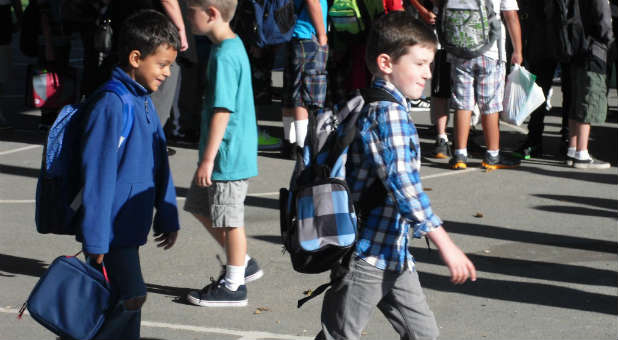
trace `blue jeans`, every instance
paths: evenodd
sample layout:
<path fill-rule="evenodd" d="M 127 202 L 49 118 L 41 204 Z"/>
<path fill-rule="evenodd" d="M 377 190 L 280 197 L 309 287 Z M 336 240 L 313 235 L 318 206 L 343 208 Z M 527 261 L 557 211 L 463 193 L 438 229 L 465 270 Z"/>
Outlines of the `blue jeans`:
<path fill-rule="evenodd" d="M 146 287 L 142 276 L 139 255 L 138 246 L 134 247 L 118 248 L 111 249 L 104 257 L 104 263 L 116 301 L 115 307 L 109 312 L 104 323 L 95 337 L 95 339 L 140 339 L 141 306 L 146 296 Z M 144 297 L 141 303 L 133 303 L 132 299 Z"/>

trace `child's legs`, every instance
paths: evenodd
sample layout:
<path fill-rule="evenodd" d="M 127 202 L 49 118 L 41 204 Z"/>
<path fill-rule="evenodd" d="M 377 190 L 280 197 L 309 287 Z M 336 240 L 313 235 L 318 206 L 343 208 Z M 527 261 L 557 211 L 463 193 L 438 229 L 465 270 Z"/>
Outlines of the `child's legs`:
<path fill-rule="evenodd" d="M 352 256 L 350 270 L 346 276 L 334 284 L 325 294 L 323 302 L 321 315 L 322 331 L 317 338 L 332 339 L 359 339 L 362 331 L 371 317 L 375 307 L 382 298 L 384 272 L 362 260 Z"/>
<path fill-rule="evenodd" d="M 449 115 L 449 111 L 448 98 L 444 98 L 433 96 L 431 98 L 431 104 L 430 111 L 431 121 L 435 126 L 436 132 L 436 136 L 446 134 L 446 129 L 448 122 Z"/>
<path fill-rule="evenodd" d="M 225 242 L 225 247 L 227 259 L 227 265 L 236 266 L 245 266 L 245 257 L 247 253 L 247 244 L 245 231 L 244 227 L 233 227 L 231 228 L 224 228 Z"/>
<path fill-rule="evenodd" d="M 112 248 L 104 257 L 104 264 L 107 270 L 112 289 L 118 300 L 117 304 L 107 317 L 104 323 L 94 339 L 138 339 L 140 335 L 141 309 L 146 300 L 146 287 L 142 276 L 139 255 L 138 247 Z"/>
<path fill-rule="evenodd" d="M 475 84 L 474 65 L 473 60 L 468 60 L 456 58 L 451 62 L 451 83 L 452 85 L 451 104 L 456 111 L 455 116 L 454 143 L 455 149 L 466 149 L 467 143 L 469 133 L 471 113 L 474 108 L 475 102 L 475 93 L 474 88 Z"/>
<path fill-rule="evenodd" d="M 504 91 L 505 63 L 497 61 L 493 59 L 482 56 L 478 58 L 477 70 L 478 68 L 477 81 L 475 88 L 475 93 L 479 109 L 482 115 L 482 124 L 485 138 L 485 142 L 488 150 L 499 150 L 499 117 L 498 113 L 503 110 L 502 103 L 504 96 Z"/>
<path fill-rule="evenodd" d="M 399 334 L 401 339 L 435 339 L 439 336 L 439 332 L 435 318 L 428 305 L 420 284 L 417 272 L 413 272 L 408 269 L 401 273 L 390 273 L 390 276 L 398 276 L 392 281 L 388 280 L 390 292 L 379 302 L 378 307 Z"/>
<path fill-rule="evenodd" d="M 497 112 L 490 114 L 482 114 L 481 119 L 487 150 L 498 150 L 499 148 L 500 131 L 499 130 L 499 115 Z"/>
<path fill-rule="evenodd" d="M 222 248 L 225 248 L 225 229 L 221 228 L 213 228 L 211 219 L 209 218 L 197 213 L 191 213 L 205 228 Z"/>

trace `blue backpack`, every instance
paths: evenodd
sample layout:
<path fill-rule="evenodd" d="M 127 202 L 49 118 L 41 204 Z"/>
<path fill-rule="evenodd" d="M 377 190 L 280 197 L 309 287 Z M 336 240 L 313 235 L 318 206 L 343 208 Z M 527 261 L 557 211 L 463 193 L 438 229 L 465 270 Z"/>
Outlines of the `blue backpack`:
<path fill-rule="evenodd" d="M 295 10 L 294 0 L 250 0 L 253 6 L 255 23 L 254 24 L 254 31 L 257 47 L 263 47 L 269 45 L 281 44 L 291 40 L 296 22 L 297 16 L 300 12 Z M 303 4 L 305 0 L 301 0 Z M 301 3 L 301 11 L 303 6 Z"/>
<path fill-rule="evenodd" d="M 298 156 L 289 187 L 280 189 L 280 220 L 282 240 L 285 250 L 289 253 L 294 270 L 301 273 L 319 273 L 335 268 L 350 255 L 356 242 L 359 219 L 358 213 L 361 218 L 369 211 L 383 203 L 387 193 L 381 181 L 375 181 L 373 185 L 362 193 L 359 201 L 353 201 L 345 178 L 345 172 L 348 150 L 358 131 L 356 124 L 358 119 L 362 115 L 365 104 L 378 101 L 398 102 L 393 96 L 381 89 L 369 88 L 352 98 L 341 108 L 319 110 L 310 115 L 310 126 L 304 149 L 297 148 Z M 316 288 L 311 295 L 299 301 L 298 307 L 323 292 L 332 282 Z"/>
<path fill-rule="evenodd" d="M 75 217 L 82 203 L 82 189 L 79 183 L 80 173 L 80 152 L 78 148 L 80 144 L 81 132 L 81 113 L 84 108 L 91 108 L 91 99 L 81 104 L 64 106 L 50 129 L 43 152 L 40 172 L 37 183 L 35 209 L 35 221 L 38 232 L 44 234 L 50 233 L 55 234 L 76 235 Z M 95 92 L 90 98 L 97 98 L 100 92 L 113 92 L 119 96 L 123 104 L 123 113 L 124 119 L 122 132 L 118 145 L 119 149 L 132 129 L 134 118 L 129 91 L 120 81 L 110 80 Z"/>

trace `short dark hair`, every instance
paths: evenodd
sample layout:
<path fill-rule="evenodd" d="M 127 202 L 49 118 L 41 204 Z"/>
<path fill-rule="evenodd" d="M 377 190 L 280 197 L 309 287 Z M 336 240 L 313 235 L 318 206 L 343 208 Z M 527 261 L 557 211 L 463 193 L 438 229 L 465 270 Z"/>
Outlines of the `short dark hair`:
<path fill-rule="evenodd" d="M 431 29 L 424 23 L 414 18 L 405 11 L 394 11 L 380 17 L 374 22 L 367 41 L 365 59 L 368 68 L 372 74 L 378 73 L 376 61 L 378 56 L 383 53 L 389 55 L 394 62 L 407 53 L 407 48 L 419 44 L 435 49 L 437 48 L 437 38 Z"/>
<path fill-rule="evenodd" d="M 128 57 L 131 51 L 136 50 L 140 51 L 142 59 L 154 53 L 159 46 L 166 45 L 180 51 L 180 39 L 178 29 L 166 16 L 159 12 L 154 10 L 149 9 L 147 10 L 141 10 L 130 16 L 124 21 L 120 29 L 117 43 L 118 43 L 117 55 L 120 66 L 128 66 Z"/>

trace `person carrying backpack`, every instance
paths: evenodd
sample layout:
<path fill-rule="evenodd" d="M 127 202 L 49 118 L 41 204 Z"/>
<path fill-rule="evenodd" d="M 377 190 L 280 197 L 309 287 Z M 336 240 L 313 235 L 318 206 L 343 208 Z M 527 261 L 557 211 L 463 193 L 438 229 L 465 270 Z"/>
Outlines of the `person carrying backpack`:
<path fill-rule="evenodd" d="M 89 263 L 96 267 L 104 262 L 117 303 L 109 313 L 97 336 L 104 339 L 138 339 L 140 335 L 140 310 L 146 299 L 146 288 L 140 267 L 139 247 L 145 244 L 152 224 L 158 246 L 168 250 L 174 245 L 179 227 L 175 188 L 169 168 L 165 136 L 150 96 L 170 74 L 170 66 L 174 61 L 180 46 L 178 31 L 166 17 L 156 11 L 146 10 L 133 14 L 125 22 L 119 32 L 119 66 L 114 69 L 110 80 L 127 89 L 122 98 L 116 93 L 99 90 L 80 107 L 81 136 L 78 151 L 80 155 L 79 172 L 80 184 L 83 188 L 83 201 L 78 216 L 77 239 L 81 242 Z M 134 119 L 126 139 L 120 138 L 127 116 Z M 133 114 L 129 116 L 120 114 L 126 111 L 123 105 L 128 105 Z"/>
<path fill-rule="evenodd" d="M 439 333 L 436 321 L 424 296 L 409 248 L 408 236 L 412 234 L 415 238 L 426 236 L 436 245 L 451 274 L 451 281 L 456 284 L 464 283 L 467 279 L 476 280 L 475 266 L 453 242 L 442 226 L 442 221 L 433 213 L 429 199 L 423 190 L 420 175 L 421 154 L 418 134 L 410 115 L 410 108 L 405 98 L 415 99 L 421 96 L 426 81 L 431 78 L 430 66 L 437 46 L 436 37 L 428 27 L 405 12 L 392 12 L 378 19 L 368 37 L 366 62 L 374 77 L 372 88 L 380 90 L 397 101 L 379 101 L 366 104 L 357 122 L 358 132 L 349 149 L 346 165 L 346 181 L 354 200 L 358 201 L 362 193 L 378 181 L 388 194 L 385 200 L 376 207 L 360 212 L 358 238 L 349 260 L 333 269 L 331 277 L 343 272 L 343 277 L 333 281 L 333 285 L 325 294 L 321 313 L 322 330 L 315 339 L 359 339 L 375 307 L 379 308 L 393 325 L 402 339 L 436 339 Z"/>
<path fill-rule="evenodd" d="M 294 4 L 295 10 L 299 13 L 291 40 L 286 47 L 287 53 L 284 75 L 282 106 L 282 117 L 284 132 L 284 142 L 281 149 L 282 156 L 290 158 L 297 154 L 293 151 L 296 146 L 303 148 L 308 129 L 308 110 L 324 107 L 327 85 L 327 75 L 326 66 L 329 50 L 326 32 L 327 22 L 326 24 L 328 6 L 326 0 L 295 0 Z"/>
<path fill-rule="evenodd" d="M 602 169 L 611 167 L 609 163 L 592 157 L 588 152 L 588 147 L 591 124 L 604 123 L 607 113 L 606 76 L 608 46 L 613 39 L 611 12 L 608 0 L 598 0 L 584 1 L 574 0 L 578 2 L 583 24 L 585 41 L 584 48 L 576 57 L 570 67 L 571 91 L 569 118 L 569 143 L 566 158 L 567 165 L 582 169 Z"/>
<path fill-rule="evenodd" d="M 510 63 L 521 64 L 523 60 L 519 19 L 517 15 L 518 5 L 516 0 L 478 0 L 446 1 L 432 0 L 436 6 L 440 6 L 438 29 L 441 43 L 447 51 L 447 59 L 451 64 L 451 106 L 455 108 L 454 151 L 449 163 L 450 169 L 467 169 L 468 157 L 467 145 L 470 127 L 471 114 L 476 103 L 481 113 L 481 119 L 487 150 L 480 166 L 487 169 L 510 168 L 517 167 L 520 161 L 500 152 L 499 112 L 503 110 L 502 103 L 504 97 L 506 52 L 505 51 L 506 31 L 499 16 L 501 12 L 507 27 L 513 47 Z"/>

